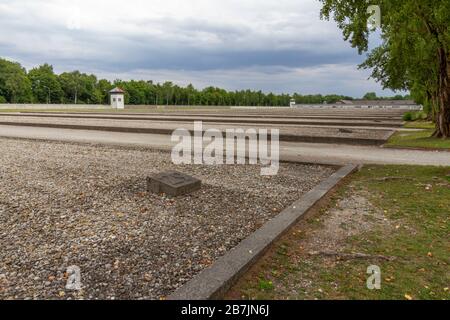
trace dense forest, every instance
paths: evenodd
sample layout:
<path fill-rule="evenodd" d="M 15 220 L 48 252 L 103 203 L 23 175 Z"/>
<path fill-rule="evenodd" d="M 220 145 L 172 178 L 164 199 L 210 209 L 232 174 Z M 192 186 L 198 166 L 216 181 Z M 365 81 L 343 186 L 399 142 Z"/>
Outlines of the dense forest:
<path fill-rule="evenodd" d="M 55 74 L 52 66 L 47 63 L 32 69 L 29 72 L 18 63 L 0 58 L 0 103 L 48 103 L 55 104 L 59 103 L 76 104 L 109 104 L 108 91 L 117 86 L 126 91 L 125 102 L 132 105 L 195 105 L 272 106 L 288 106 L 292 98 L 298 103 L 316 104 L 331 103 L 344 99 L 351 100 L 352 97 L 337 95 L 303 95 L 296 93 L 292 95 L 284 94 L 265 93 L 261 91 L 244 90 L 236 91 L 229 91 L 214 87 L 209 87 L 199 90 L 190 85 L 182 87 L 170 82 L 156 83 L 152 81 L 136 80 L 127 81 L 117 80 L 111 82 L 105 79 L 98 79 L 95 75 L 82 73 L 77 71 Z M 363 98 L 370 99 L 378 99 L 375 93 L 367 93 Z M 409 97 L 397 95 L 392 99 L 405 99 Z"/>

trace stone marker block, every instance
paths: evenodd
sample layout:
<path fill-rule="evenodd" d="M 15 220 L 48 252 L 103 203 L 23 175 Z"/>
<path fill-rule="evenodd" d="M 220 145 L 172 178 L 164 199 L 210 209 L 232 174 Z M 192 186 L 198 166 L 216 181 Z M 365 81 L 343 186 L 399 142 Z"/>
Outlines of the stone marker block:
<path fill-rule="evenodd" d="M 171 196 L 178 196 L 187 194 L 195 191 L 201 189 L 201 180 L 179 172 L 173 171 L 168 171 L 153 176 L 147 177 L 147 191 L 155 193 L 164 193 Z"/>

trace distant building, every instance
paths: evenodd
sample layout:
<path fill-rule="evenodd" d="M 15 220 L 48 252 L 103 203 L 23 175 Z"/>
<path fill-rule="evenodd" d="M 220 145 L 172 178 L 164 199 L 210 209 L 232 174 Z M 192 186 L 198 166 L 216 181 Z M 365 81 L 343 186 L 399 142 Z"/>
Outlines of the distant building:
<path fill-rule="evenodd" d="M 359 106 L 369 108 L 386 108 L 407 107 L 405 108 L 417 106 L 417 104 L 412 100 L 369 100 L 358 99 L 354 100 L 341 100 L 335 103 L 338 105 L 340 105 Z"/>
<path fill-rule="evenodd" d="M 293 107 L 295 107 L 296 103 L 295 99 L 291 99 L 290 101 L 290 105 L 291 109 Z"/>
<path fill-rule="evenodd" d="M 293 107 L 300 108 L 327 108 L 350 109 L 388 109 L 411 110 L 422 110 L 423 106 L 419 105 L 412 100 L 341 100 L 333 104 L 306 104 L 296 105 Z"/>
<path fill-rule="evenodd" d="M 111 107 L 115 109 L 124 109 L 125 107 L 124 99 L 125 91 L 117 87 L 109 91 L 110 97 Z"/>

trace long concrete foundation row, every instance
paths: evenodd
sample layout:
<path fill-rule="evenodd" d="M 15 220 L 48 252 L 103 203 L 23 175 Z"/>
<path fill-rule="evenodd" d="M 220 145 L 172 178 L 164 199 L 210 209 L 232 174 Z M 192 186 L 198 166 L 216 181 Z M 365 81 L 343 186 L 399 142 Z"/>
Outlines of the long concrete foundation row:
<path fill-rule="evenodd" d="M 174 112 L 162 112 L 156 109 L 152 112 L 143 112 L 135 113 L 130 111 L 92 112 L 75 112 L 62 110 L 58 112 L 26 112 L 0 113 L 0 124 L 7 126 L 39 127 L 114 132 L 171 135 L 175 129 L 186 128 L 192 132 L 194 121 L 202 121 L 205 130 L 214 128 L 224 132 L 228 129 L 280 129 L 280 141 L 357 145 L 383 145 L 393 133 L 403 125 L 400 110 L 384 110 L 383 112 L 370 110 L 345 110 L 283 109 L 233 110 L 221 108 L 217 109 L 181 110 Z"/>
<path fill-rule="evenodd" d="M 163 117 L 170 117 L 174 116 L 181 117 L 190 117 L 201 118 L 205 117 L 214 118 L 229 118 L 272 119 L 285 119 L 289 120 L 298 119 L 346 120 L 350 121 L 402 121 L 402 114 L 373 114 L 353 113 L 349 114 L 333 113 L 315 113 L 285 114 L 271 113 L 273 114 L 261 113 L 256 114 L 244 113 L 223 113 L 211 112 L 205 113 L 187 112 L 149 112 L 145 113 L 137 112 L 133 113 L 125 112 L 39 112 L 4 113 L 0 115 L 31 116 L 86 116 L 131 117 L 154 117 L 158 116 Z"/>
<path fill-rule="evenodd" d="M 358 128 L 353 128 L 349 129 L 335 126 L 312 127 L 287 124 L 280 125 L 269 123 L 266 124 L 249 122 L 245 123 L 210 123 L 206 122 L 203 125 L 204 130 L 211 129 L 218 129 L 225 133 L 227 129 L 279 129 L 281 141 L 301 142 L 324 143 L 346 144 L 355 145 L 381 145 L 393 134 L 393 130 Z M 81 119 L 69 117 L 65 118 L 31 117 L 1 117 L 0 125 L 11 126 L 36 127 L 88 130 L 150 134 L 162 134 L 171 135 L 176 129 L 183 128 L 189 130 L 192 134 L 194 127 L 194 121 L 169 121 L 160 119 L 160 121 L 137 119 L 130 121 L 129 119 L 123 120 L 119 118 L 108 119 L 102 118 L 85 118 Z"/>
<path fill-rule="evenodd" d="M 206 115 L 198 116 L 186 115 L 182 116 L 168 115 L 147 116 L 140 115 L 136 116 L 130 115 L 84 114 L 0 114 L 0 117 L 5 118 L 9 117 L 24 118 L 36 117 L 43 118 L 83 119 L 95 119 L 141 121 L 147 120 L 152 121 L 171 121 L 175 122 L 200 120 L 209 123 L 230 123 L 234 124 L 239 123 L 250 124 L 248 123 L 257 124 L 286 125 L 318 125 L 344 127 L 371 127 L 398 128 L 402 126 L 403 122 L 389 119 L 385 120 L 377 119 L 369 120 L 362 118 L 358 119 L 314 118 L 286 118 L 264 117 L 244 117 L 212 116 Z"/>

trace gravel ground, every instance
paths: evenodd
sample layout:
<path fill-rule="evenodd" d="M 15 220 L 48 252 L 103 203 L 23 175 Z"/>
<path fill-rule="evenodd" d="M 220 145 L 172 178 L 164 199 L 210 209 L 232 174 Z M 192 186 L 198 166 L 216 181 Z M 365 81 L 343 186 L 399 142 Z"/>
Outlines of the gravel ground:
<path fill-rule="evenodd" d="M 331 174 L 332 168 L 308 165 L 283 164 L 277 177 L 261 177 L 259 166 L 174 166 L 168 153 L 135 148 L 126 148 L 6 139 L 0 139 L 0 245 L 0 299 L 160 299 L 184 283 L 263 224 Z M 170 169 L 175 169 L 203 179 L 203 189 L 188 196 L 173 198 L 145 193 L 145 176 Z M 66 269 L 72 265 L 80 266 L 82 289 L 78 291 L 66 291 L 67 276 Z"/>

